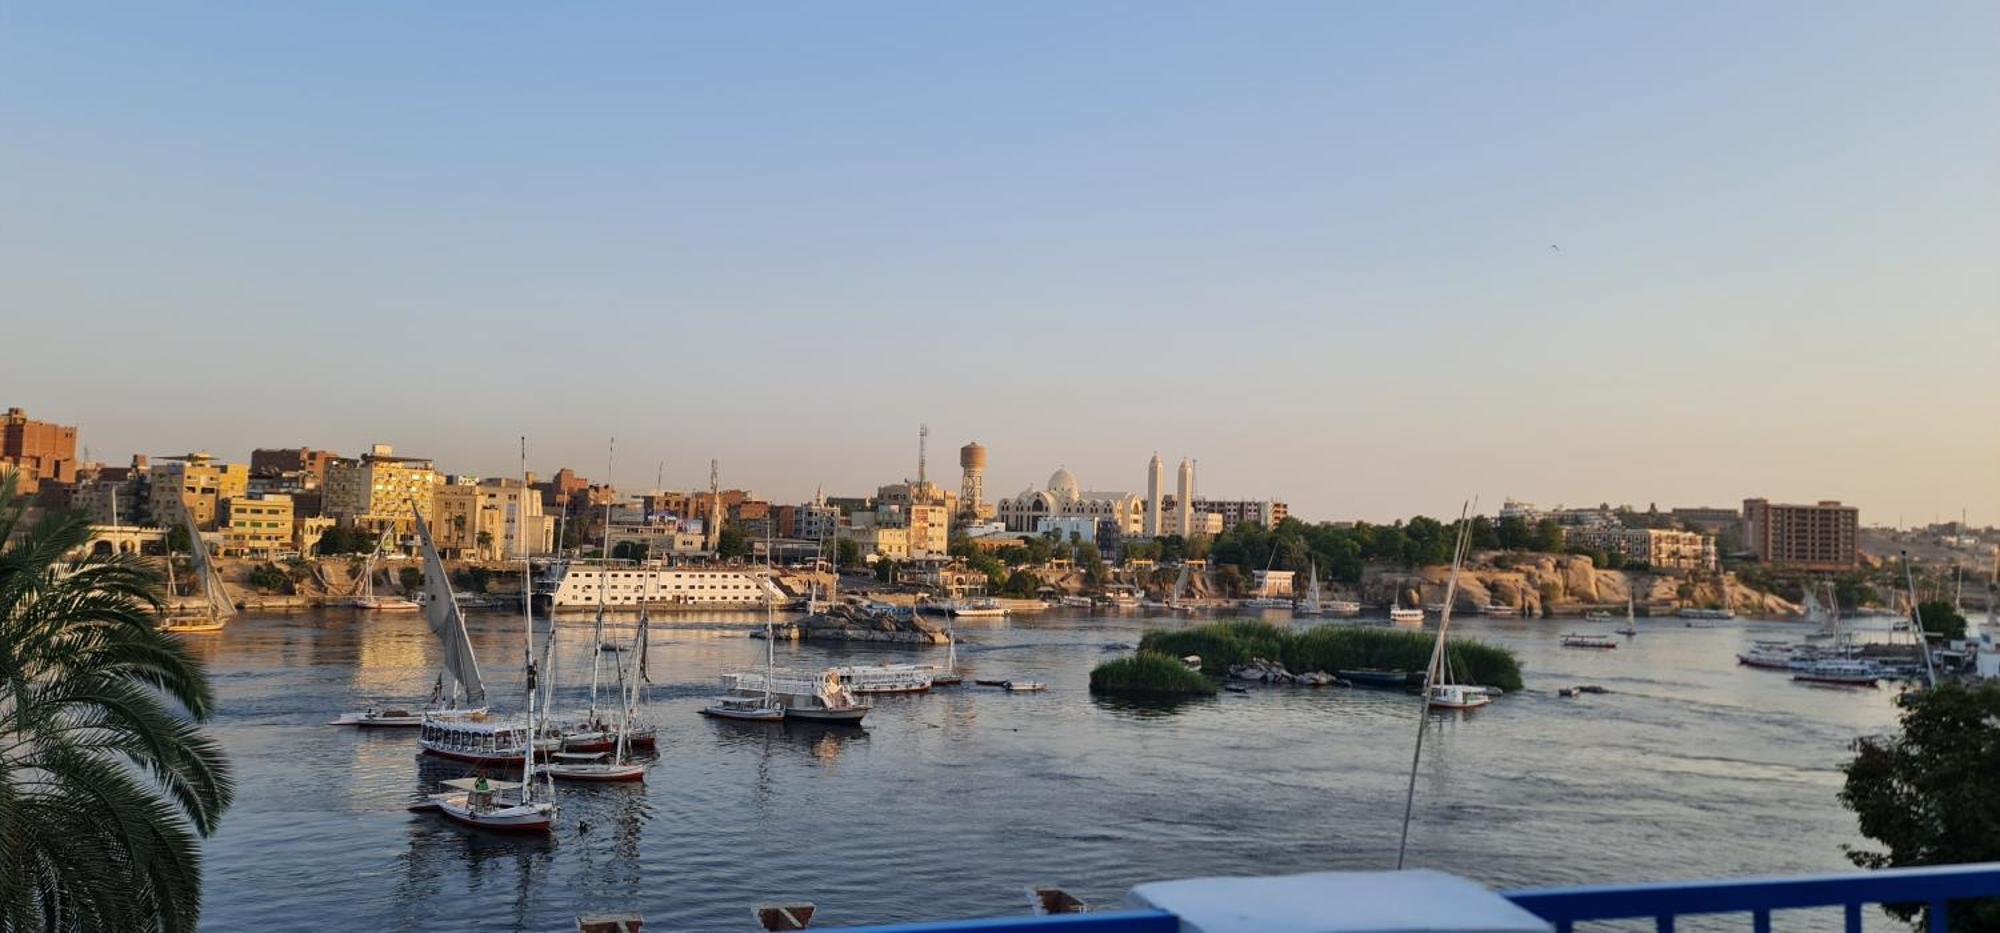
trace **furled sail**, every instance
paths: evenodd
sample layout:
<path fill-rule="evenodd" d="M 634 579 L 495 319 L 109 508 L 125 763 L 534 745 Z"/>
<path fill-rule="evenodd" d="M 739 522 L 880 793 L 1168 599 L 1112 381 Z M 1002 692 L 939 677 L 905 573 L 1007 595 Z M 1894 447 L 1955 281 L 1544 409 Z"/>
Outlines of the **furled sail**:
<path fill-rule="evenodd" d="M 442 647 L 445 672 L 462 687 L 467 706 L 485 706 L 485 692 L 478 665 L 446 572 L 422 515 L 412 502 L 412 510 L 424 560 L 425 615 L 430 628 Z"/>

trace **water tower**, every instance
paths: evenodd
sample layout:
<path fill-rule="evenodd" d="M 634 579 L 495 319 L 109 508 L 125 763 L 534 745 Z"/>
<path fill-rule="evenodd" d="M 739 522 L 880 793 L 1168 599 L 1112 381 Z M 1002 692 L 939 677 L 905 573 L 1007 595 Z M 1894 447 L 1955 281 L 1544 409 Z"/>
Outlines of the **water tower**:
<path fill-rule="evenodd" d="M 986 448 L 974 441 L 962 447 L 959 453 L 959 460 L 962 470 L 962 479 L 959 497 L 960 509 L 976 517 L 983 516 L 983 477 L 987 464 Z"/>

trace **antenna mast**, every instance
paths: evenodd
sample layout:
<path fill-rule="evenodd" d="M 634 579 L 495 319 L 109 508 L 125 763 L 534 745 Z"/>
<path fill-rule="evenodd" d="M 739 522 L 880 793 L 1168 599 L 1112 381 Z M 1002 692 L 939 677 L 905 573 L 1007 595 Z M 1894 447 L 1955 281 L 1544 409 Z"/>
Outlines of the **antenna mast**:
<path fill-rule="evenodd" d="M 928 424 L 920 424 L 919 462 L 918 479 L 919 484 L 927 483 L 927 444 L 929 433 Z"/>

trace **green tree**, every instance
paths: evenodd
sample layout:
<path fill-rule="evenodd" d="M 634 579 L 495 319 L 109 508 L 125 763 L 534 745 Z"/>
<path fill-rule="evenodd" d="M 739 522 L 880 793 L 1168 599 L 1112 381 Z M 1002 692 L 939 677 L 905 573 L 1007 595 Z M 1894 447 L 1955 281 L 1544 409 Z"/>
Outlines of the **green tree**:
<path fill-rule="evenodd" d="M 400 568 L 398 574 L 398 580 L 404 592 L 413 592 L 423 588 L 425 581 L 424 572 L 416 567 L 407 566 Z"/>
<path fill-rule="evenodd" d="M 725 527 L 718 533 L 716 549 L 719 558 L 739 558 L 748 556 L 751 551 L 750 543 L 745 535 L 737 528 Z"/>
<path fill-rule="evenodd" d="M 1563 530 L 1554 519 L 1544 518 L 1535 524 L 1532 549 L 1549 553 L 1559 553 L 1562 549 L 1564 538 Z"/>
<path fill-rule="evenodd" d="M 875 573 L 878 581 L 887 584 L 893 584 L 895 580 L 895 575 L 897 568 L 897 563 L 892 559 L 885 557 L 880 557 L 875 564 Z"/>
<path fill-rule="evenodd" d="M 264 563 L 252 569 L 246 578 L 251 586 L 267 591 L 280 592 L 286 588 L 291 578 L 285 571 L 270 563 Z"/>
<path fill-rule="evenodd" d="M 1003 595 L 1021 598 L 1031 598 L 1038 594 L 1041 583 L 1039 577 L 1025 568 L 1013 570 L 1002 589 Z"/>
<path fill-rule="evenodd" d="M 482 530 L 475 535 L 476 546 L 481 555 L 489 553 L 494 542 L 494 538 L 491 532 Z"/>
<path fill-rule="evenodd" d="M 863 559 L 858 544 L 850 538 L 838 538 L 835 543 L 835 562 L 837 567 L 844 570 L 856 568 L 863 564 Z"/>
<path fill-rule="evenodd" d="M 646 542 L 638 541 L 623 541 L 612 548 L 612 557 L 617 559 L 642 561 L 646 559 L 649 553 L 649 546 Z"/>
<path fill-rule="evenodd" d="M 2000 684 L 1987 683 L 1972 687 L 1950 684 L 1907 695 L 1898 735 L 1860 739 L 1855 745 L 1856 757 L 1843 767 L 1846 778 L 1839 800 L 1857 815 L 1860 833 L 1886 847 L 1879 851 L 1849 850 L 1848 858 L 1869 869 L 2000 861 L 2000 782 L 1992 778 L 2000 772 Z M 1950 931 L 1989 931 L 2000 929 L 2000 901 L 1953 903 Z M 1920 904 L 1885 905 L 1887 912 L 1909 922 L 1924 913 Z"/>
<path fill-rule="evenodd" d="M 1918 608 L 1923 628 L 1926 634 L 1948 640 L 1964 639 L 1967 629 L 1967 621 L 1950 600 L 1933 600 L 1920 603 Z"/>
<path fill-rule="evenodd" d="M 204 669 L 179 639 L 158 629 L 159 577 L 133 554 L 63 558 L 90 540 L 89 521 L 82 513 L 52 513 L 27 526 L 11 475 L 0 485 L 0 632 L 0 735 L 7 737 L 0 758 L 0 929 L 15 931 L 159 931 L 195 931 L 203 892 L 199 838 L 210 835 L 234 794 L 230 768 L 219 746 L 197 727 L 212 715 L 214 700 Z"/>
<path fill-rule="evenodd" d="M 1518 514 L 1501 517 L 1496 527 L 1496 537 L 1499 547 L 1510 550 L 1525 550 L 1533 547 L 1533 534 L 1528 522 Z"/>
<path fill-rule="evenodd" d="M 168 530 L 165 536 L 165 544 L 169 554 L 177 554 L 190 553 L 190 537 L 186 525 L 180 522 L 175 522 Z"/>

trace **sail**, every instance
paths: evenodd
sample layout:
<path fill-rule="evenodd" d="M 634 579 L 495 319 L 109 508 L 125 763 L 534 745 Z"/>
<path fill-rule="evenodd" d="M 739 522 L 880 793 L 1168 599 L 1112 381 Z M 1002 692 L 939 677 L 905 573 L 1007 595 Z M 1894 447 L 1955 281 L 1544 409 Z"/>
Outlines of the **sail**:
<path fill-rule="evenodd" d="M 426 599 L 424 609 L 428 625 L 443 649 L 444 670 L 462 687 L 467 705 L 485 706 L 485 692 L 478 665 L 447 575 L 426 523 L 413 502 L 412 510 L 423 556 Z"/>
<path fill-rule="evenodd" d="M 189 538 L 189 548 L 195 574 L 200 585 L 202 594 L 210 609 L 210 615 L 217 619 L 225 619 L 235 614 L 235 607 L 227 597 L 218 572 L 212 563 L 207 547 L 196 526 L 190 509 L 183 504 L 181 511 L 184 526 Z"/>

